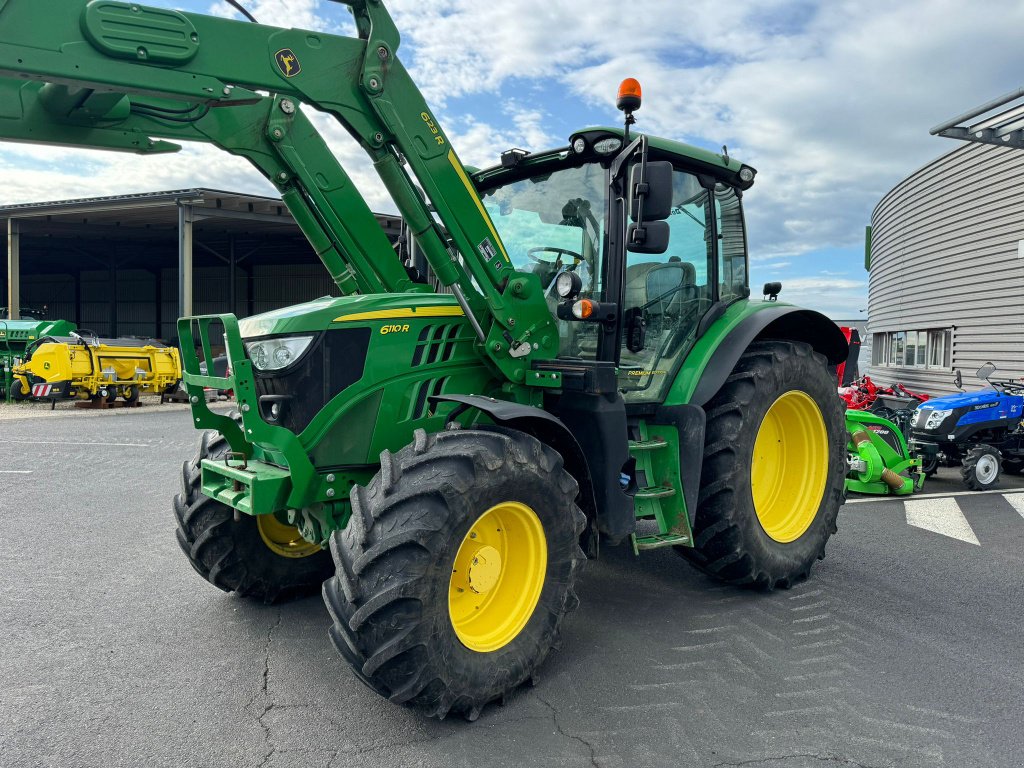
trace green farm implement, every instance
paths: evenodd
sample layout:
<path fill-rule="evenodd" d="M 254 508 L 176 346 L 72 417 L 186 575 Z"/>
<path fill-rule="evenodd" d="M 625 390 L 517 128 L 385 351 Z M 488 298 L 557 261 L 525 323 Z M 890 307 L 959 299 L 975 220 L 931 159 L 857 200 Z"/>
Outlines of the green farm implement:
<path fill-rule="evenodd" d="M 390 700 L 441 718 L 450 712 L 474 719 L 484 706 L 531 678 L 556 642 L 563 620 L 576 605 L 575 586 L 583 559 L 598 557 L 600 545 L 630 544 L 638 553 L 669 546 L 703 572 L 732 584 L 781 589 L 807 577 L 835 530 L 848 466 L 843 411 L 827 366 L 847 359 L 847 344 L 838 328 L 821 314 L 780 303 L 751 301 L 742 199 L 756 172 L 732 157 L 631 131 L 641 101 L 639 84 L 627 79 L 618 95 L 626 126 L 581 128 L 561 147 L 531 153 L 510 149 L 493 168 L 467 168 L 398 57 L 399 35 L 381 0 L 350 0 L 357 37 L 272 27 L 107 0 L 50 2 L 0 1 L 0 138 L 150 154 L 175 151 L 179 140 L 204 142 L 245 158 L 274 184 L 342 295 L 239 320 L 230 314 L 181 318 L 178 326 L 193 424 L 207 431 L 174 499 L 178 541 L 199 574 L 221 589 L 269 603 L 323 589 L 335 646 L 362 681 Z M 336 119 L 363 148 L 400 211 L 409 234 L 404 264 L 308 116 L 314 109 Z M 233 389 L 239 408 L 234 418 L 209 410 L 202 388 Z M 227 377 L 201 373 L 222 338 L 231 369 Z"/>
<path fill-rule="evenodd" d="M 859 493 L 878 495 L 908 495 L 921 488 L 925 479 L 921 459 L 912 452 L 898 423 L 867 411 L 851 410 L 846 413 L 847 429 L 849 434 L 847 490 Z"/>
<path fill-rule="evenodd" d="M 3 319 L 4 312 L 0 317 L 0 395 L 8 401 L 24 395 L 28 392 L 15 391 L 14 367 L 20 365 L 25 358 L 28 347 L 37 345 L 49 337 L 67 337 L 76 327 L 73 323 L 63 320 L 53 320 L 21 319 L 17 320 Z"/>

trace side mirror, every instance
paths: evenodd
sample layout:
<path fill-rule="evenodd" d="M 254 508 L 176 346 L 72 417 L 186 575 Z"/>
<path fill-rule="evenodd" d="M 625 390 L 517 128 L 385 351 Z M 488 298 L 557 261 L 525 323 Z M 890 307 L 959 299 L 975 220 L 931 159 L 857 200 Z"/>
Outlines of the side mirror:
<path fill-rule="evenodd" d="M 635 222 L 642 223 L 667 219 L 672 212 L 673 182 L 673 165 L 667 161 L 652 161 L 645 164 L 641 161 L 631 168 L 629 199 L 631 219 Z"/>
<path fill-rule="evenodd" d="M 995 372 L 996 366 L 989 361 L 979 368 L 976 374 L 977 378 L 987 381 L 991 374 Z"/>
<path fill-rule="evenodd" d="M 637 253 L 654 254 L 663 254 L 668 248 L 670 233 L 669 224 L 664 221 L 649 221 L 642 224 L 633 223 L 628 226 L 626 245 L 628 251 Z"/>
<path fill-rule="evenodd" d="M 956 388 L 962 390 L 962 375 L 959 369 L 956 372 L 953 383 Z"/>

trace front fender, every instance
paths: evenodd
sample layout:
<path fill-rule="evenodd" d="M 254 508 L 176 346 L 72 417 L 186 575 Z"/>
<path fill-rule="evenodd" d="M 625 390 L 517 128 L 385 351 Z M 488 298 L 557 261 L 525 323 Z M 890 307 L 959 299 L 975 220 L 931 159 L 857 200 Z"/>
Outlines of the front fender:
<path fill-rule="evenodd" d="M 483 412 L 496 423 L 530 434 L 556 450 L 562 455 L 566 469 L 579 485 L 578 503 L 588 520 L 588 528 L 596 535 L 601 507 L 598 503 L 594 481 L 587 456 L 572 432 L 559 418 L 544 410 L 534 407 L 477 395 L 439 395 L 431 398 L 432 402 L 443 401 L 451 402 Z M 588 556 L 596 556 L 596 537 L 593 551 L 587 552 Z M 463 409 L 457 408 L 453 415 Z"/>

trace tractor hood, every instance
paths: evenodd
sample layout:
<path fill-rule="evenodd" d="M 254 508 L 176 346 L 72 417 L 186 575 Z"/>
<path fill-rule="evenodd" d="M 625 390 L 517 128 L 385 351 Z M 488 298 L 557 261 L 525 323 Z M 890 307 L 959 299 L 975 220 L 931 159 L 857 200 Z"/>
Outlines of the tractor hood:
<path fill-rule="evenodd" d="M 341 297 L 325 297 L 301 304 L 282 308 L 240 320 L 239 327 L 243 339 L 265 336 L 317 332 L 344 324 L 371 324 L 391 322 L 413 318 L 445 316 L 464 318 L 463 312 L 452 295 L 424 293 L 396 293 L 360 295 Z"/>
<path fill-rule="evenodd" d="M 957 409 L 971 406 L 995 403 L 1000 400 L 1000 394 L 991 388 L 975 392 L 959 393 L 931 399 L 919 406 L 919 410 L 934 410 Z"/>

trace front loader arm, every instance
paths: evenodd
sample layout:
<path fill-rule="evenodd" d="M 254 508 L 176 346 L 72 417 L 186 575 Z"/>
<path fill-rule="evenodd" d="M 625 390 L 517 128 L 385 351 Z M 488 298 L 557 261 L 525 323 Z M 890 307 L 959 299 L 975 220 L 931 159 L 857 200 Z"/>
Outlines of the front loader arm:
<path fill-rule="evenodd" d="M 322 232 L 309 237 L 344 291 L 402 290 L 409 285 L 383 265 L 379 248 L 369 248 L 367 257 L 351 256 L 366 239 L 366 206 L 348 181 L 343 205 L 326 214 L 321 192 L 333 182 L 319 177 L 322 167 L 345 174 L 333 159 L 324 165 L 323 144 L 310 124 L 300 126 L 299 109 L 289 121 L 280 106 L 301 102 L 333 115 L 365 149 L 441 283 L 450 286 L 478 328 L 485 353 L 510 381 L 558 387 L 558 376 L 528 376 L 530 359 L 557 355 L 557 332 L 536 276 L 515 273 L 502 242 L 456 154 L 419 91 L 396 56 L 400 36 L 380 0 L 346 2 L 356 19 L 359 39 L 271 27 L 108 0 L 6 0 L 0 3 L 0 77 L 46 83 L 48 87 L 87 89 L 97 108 L 73 116 L 34 112 L 36 122 L 77 122 L 84 130 L 59 142 L 115 149 L 128 138 L 140 139 L 128 151 L 159 151 L 169 149 L 163 144 L 144 145 L 143 137 L 113 136 L 124 129 L 118 111 L 102 100 L 118 94 L 164 99 L 210 110 L 200 138 L 248 158 L 267 175 L 267 168 L 254 159 L 269 139 L 280 143 L 274 154 L 290 178 L 270 176 L 308 237 L 311 231 L 303 220 L 316 220 Z M 272 99 L 279 110 L 269 109 L 262 134 L 226 135 L 219 117 Z M 0 137 L 26 141 L 25 129 L 11 126 L 20 119 L 0 106 Z M 416 176 L 440 221 L 440 227 L 409 176 Z M 38 130 L 35 140 L 53 141 L 55 130 Z M 149 136 L 167 136 L 150 125 Z"/>

